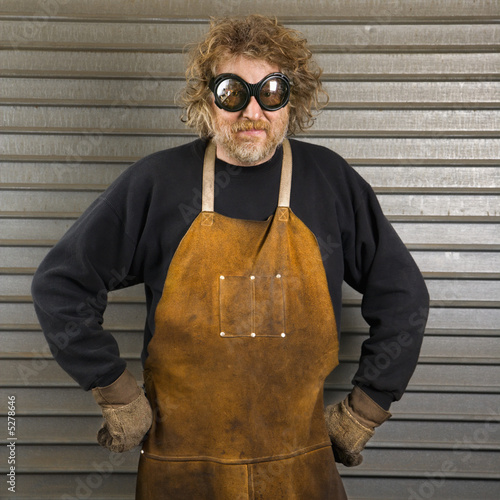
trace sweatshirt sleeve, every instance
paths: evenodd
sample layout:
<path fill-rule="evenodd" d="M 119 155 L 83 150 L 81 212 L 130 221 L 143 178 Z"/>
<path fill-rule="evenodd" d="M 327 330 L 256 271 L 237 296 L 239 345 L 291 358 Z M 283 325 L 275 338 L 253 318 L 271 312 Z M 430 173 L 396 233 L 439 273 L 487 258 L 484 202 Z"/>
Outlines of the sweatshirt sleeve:
<path fill-rule="evenodd" d="M 369 337 L 362 345 L 359 366 L 352 383 L 359 386 L 380 405 L 387 409 L 393 401 L 400 399 L 416 367 L 428 314 L 429 298 L 423 277 L 409 252 L 383 213 L 373 190 L 358 174 L 353 171 L 357 187 L 353 215 L 354 221 L 345 230 L 343 239 L 345 270 L 344 280 L 363 295 L 361 311 L 369 326 Z"/>
<path fill-rule="evenodd" d="M 55 360 L 84 390 L 111 384 L 125 370 L 126 362 L 120 356 L 118 346 L 113 336 L 102 328 L 104 310 L 107 305 L 108 291 L 132 285 L 141 282 L 141 277 L 132 275 L 132 265 L 136 243 L 123 219 L 104 195 L 93 203 L 49 252 L 38 268 L 33 279 L 32 292 L 36 313 Z"/>

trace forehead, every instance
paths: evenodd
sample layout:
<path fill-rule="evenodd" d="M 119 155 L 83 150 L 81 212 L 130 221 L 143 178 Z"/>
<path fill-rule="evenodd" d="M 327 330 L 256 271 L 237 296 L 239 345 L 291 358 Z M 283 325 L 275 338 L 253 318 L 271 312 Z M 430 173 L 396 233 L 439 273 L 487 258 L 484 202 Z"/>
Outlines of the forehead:
<path fill-rule="evenodd" d="M 236 56 L 220 62 L 217 68 L 217 74 L 228 73 L 232 73 L 239 76 L 249 83 L 257 83 L 269 74 L 280 71 L 279 67 L 264 60 L 248 58 L 243 56 Z"/>

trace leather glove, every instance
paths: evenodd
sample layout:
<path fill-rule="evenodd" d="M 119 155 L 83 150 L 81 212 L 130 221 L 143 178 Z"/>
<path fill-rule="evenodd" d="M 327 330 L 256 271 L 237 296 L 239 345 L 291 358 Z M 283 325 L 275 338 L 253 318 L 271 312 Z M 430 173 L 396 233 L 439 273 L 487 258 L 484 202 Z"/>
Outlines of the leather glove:
<path fill-rule="evenodd" d="M 122 375 L 113 383 L 105 387 L 99 387 L 92 389 L 92 394 L 102 410 L 104 421 L 97 435 L 97 440 L 100 445 L 114 452 L 122 452 L 127 451 L 140 444 L 152 425 L 152 412 L 151 407 L 141 388 L 137 384 L 135 377 L 126 369 Z"/>
<path fill-rule="evenodd" d="M 325 410 L 325 417 L 328 431 L 336 460 L 349 467 L 361 464 L 363 459 L 361 452 L 370 438 L 374 435 L 374 429 L 391 417 L 391 413 L 382 408 L 357 386 L 341 403 L 328 406 Z"/>

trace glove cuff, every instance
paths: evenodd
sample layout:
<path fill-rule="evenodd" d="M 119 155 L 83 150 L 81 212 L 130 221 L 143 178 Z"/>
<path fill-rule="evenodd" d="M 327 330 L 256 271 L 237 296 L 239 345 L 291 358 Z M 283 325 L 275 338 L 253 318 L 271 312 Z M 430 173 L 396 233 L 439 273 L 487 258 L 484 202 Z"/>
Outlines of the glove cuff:
<path fill-rule="evenodd" d="M 92 395 L 98 404 L 103 407 L 123 406 L 128 404 L 137 399 L 142 392 L 138 385 L 135 378 L 127 368 L 116 381 L 109 385 L 104 387 L 99 387 L 92 389 Z"/>
<path fill-rule="evenodd" d="M 391 413 L 382 408 L 361 389 L 359 387 L 355 386 L 352 391 L 346 399 L 344 403 L 348 411 L 364 426 L 372 429 L 379 426 L 391 417 Z"/>

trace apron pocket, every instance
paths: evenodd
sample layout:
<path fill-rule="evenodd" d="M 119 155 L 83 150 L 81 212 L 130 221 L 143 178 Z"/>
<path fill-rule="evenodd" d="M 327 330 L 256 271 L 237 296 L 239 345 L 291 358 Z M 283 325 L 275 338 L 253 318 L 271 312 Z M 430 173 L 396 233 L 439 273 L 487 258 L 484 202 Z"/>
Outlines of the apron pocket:
<path fill-rule="evenodd" d="M 286 336 L 285 323 L 285 308 L 283 288 L 285 279 L 279 274 L 271 276 L 220 276 L 219 300 L 220 312 L 220 336 L 225 337 L 256 337 L 260 336 L 273 337 L 282 337 Z"/>

